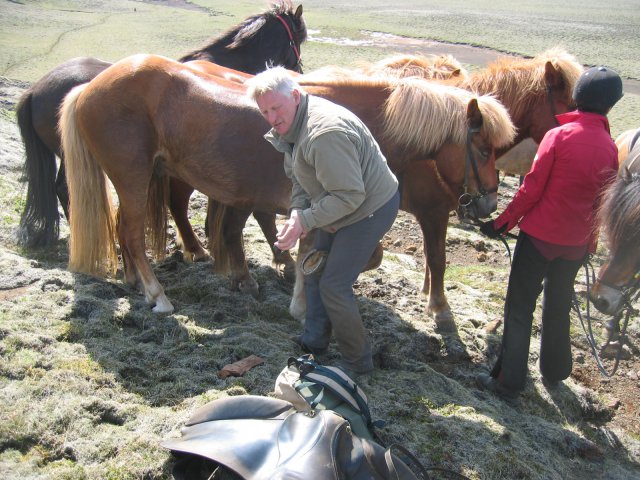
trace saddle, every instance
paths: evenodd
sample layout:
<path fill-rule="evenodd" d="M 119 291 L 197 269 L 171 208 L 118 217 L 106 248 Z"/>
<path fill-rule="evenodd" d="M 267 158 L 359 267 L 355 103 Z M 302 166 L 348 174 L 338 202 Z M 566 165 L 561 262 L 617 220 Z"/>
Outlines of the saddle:
<path fill-rule="evenodd" d="M 311 414 L 297 411 L 291 403 L 278 399 L 248 395 L 213 401 L 197 410 L 183 428 L 181 438 L 166 440 L 161 445 L 170 450 L 184 462 L 185 456 L 190 457 L 196 462 L 207 459 L 225 467 L 243 479 L 294 479 L 335 480 L 339 479 L 368 480 L 388 479 L 411 480 L 419 479 L 408 466 L 389 450 L 374 442 L 354 435 L 345 419 L 331 410 L 318 410 Z"/>

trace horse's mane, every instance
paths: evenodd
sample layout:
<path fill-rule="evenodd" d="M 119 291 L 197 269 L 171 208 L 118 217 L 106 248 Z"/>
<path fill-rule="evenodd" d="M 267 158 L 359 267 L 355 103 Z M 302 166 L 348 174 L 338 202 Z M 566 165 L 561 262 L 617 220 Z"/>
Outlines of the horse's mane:
<path fill-rule="evenodd" d="M 271 4 L 270 8 L 264 12 L 248 18 L 237 26 L 229 30 L 227 34 L 233 34 L 233 42 L 227 46 L 230 49 L 237 48 L 252 40 L 256 34 L 263 26 L 267 20 L 274 18 L 280 15 L 288 15 L 293 17 L 293 6 L 291 0 L 274 0 Z M 303 21 L 298 25 L 294 25 L 292 32 L 300 44 L 307 39 L 307 33 L 306 26 Z"/>
<path fill-rule="evenodd" d="M 390 76 L 398 78 L 413 77 L 417 77 L 427 79 L 446 80 L 452 78 L 462 81 L 468 78 L 468 71 L 462 67 L 462 64 L 451 55 L 430 55 L 430 56 L 407 54 L 397 54 L 380 60 L 371 64 L 364 64 L 360 69 L 365 75 L 386 76 Z"/>
<path fill-rule="evenodd" d="M 294 20 L 295 16 L 291 0 L 273 0 L 269 8 L 263 12 L 248 17 L 237 25 L 231 27 L 220 35 L 211 38 L 201 47 L 193 50 L 182 56 L 179 61 L 183 62 L 187 60 L 195 60 L 199 59 L 210 60 L 208 52 L 217 47 L 224 47 L 228 49 L 236 49 L 246 45 L 250 42 L 254 40 L 256 35 L 266 23 L 280 15 L 289 16 L 293 23 L 292 33 L 294 37 L 299 43 L 303 43 L 307 38 L 307 32 L 306 25 L 303 19 L 296 23 Z"/>
<path fill-rule="evenodd" d="M 476 92 L 487 94 L 493 94 L 497 93 L 496 85 L 500 85 L 500 98 L 502 102 L 511 106 L 511 117 L 520 118 L 531 106 L 538 97 L 546 94 L 545 73 L 545 63 L 550 62 L 562 76 L 563 80 L 565 98 L 571 98 L 574 85 L 583 71 L 583 67 L 575 58 L 560 47 L 554 47 L 530 59 L 522 59 L 514 57 L 502 57 L 488 65 L 488 67 L 471 75 L 468 80 L 458 86 Z"/>
<path fill-rule="evenodd" d="M 598 219 L 604 230 L 610 249 L 615 252 L 637 248 L 640 243 L 640 163 L 627 172 L 622 171 L 614 181 L 604 190 L 598 212 Z"/>
<path fill-rule="evenodd" d="M 421 151 L 435 152 L 448 142 L 464 144 L 468 131 L 467 107 L 472 98 L 476 98 L 483 117 L 483 122 L 480 133 L 497 149 L 510 144 L 515 136 L 515 128 L 505 107 L 493 97 L 489 95 L 476 95 L 464 89 L 434 83 L 415 78 L 407 78 L 398 81 L 386 102 L 385 113 L 386 134 L 390 139 Z"/>
<path fill-rule="evenodd" d="M 313 71 L 296 77 L 295 80 L 302 86 L 351 86 L 392 87 L 397 80 L 397 78 L 382 76 L 379 77 L 367 75 L 361 71 L 337 66 L 330 65 L 319 68 Z"/>
<path fill-rule="evenodd" d="M 435 152 L 448 142 L 461 144 L 465 143 L 468 130 L 467 107 L 472 98 L 476 98 L 483 117 L 483 124 L 480 132 L 497 149 L 512 143 L 516 130 L 505 107 L 491 95 L 477 95 L 460 88 L 427 81 L 422 78 L 409 77 L 401 79 L 387 76 L 369 76 L 361 72 L 339 67 L 327 66 L 295 78 L 301 86 L 331 86 L 370 87 L 387 89 L 390 93 L 384 105 L 385 135 L 391 140 L 420 151 Z"/>

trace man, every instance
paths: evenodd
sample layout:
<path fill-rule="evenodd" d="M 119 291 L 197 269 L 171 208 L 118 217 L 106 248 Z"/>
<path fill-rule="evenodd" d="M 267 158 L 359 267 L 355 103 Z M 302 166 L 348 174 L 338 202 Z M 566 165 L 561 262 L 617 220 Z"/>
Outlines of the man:
<path fill-rule="evenodd" d="M 482 232 L 494 239 L 519 224 L 520 231 L 513 258 L 504 310 L 504 329 L 501 352 L 491 374 L 480 374 L 476 379 L 479 387 L 507 397 L 516 397 L 525 387 L 532 322 L 537 299 L 543 289 L 541 345 L 539 364 L 543 383 L 551 388 L 570 375 L 572 368 L 570 336 L 570 313 L 575 277 L 586 256 L 596 250 L 597 230 L 594 217 L 602 188 L 615 176 L 617 169 L 617 150 L 610 134 L 607 114 L 623 95 L 621 78 L 613 70 L 603 67 L 595 67 L 583 72 L 572 93 L 578 110 L 557 116 L 560 125 L 547 133 L 540 144 L 530 172 L 506 209 L 495 221 L 485 222 L 481 227 Z"/>
<path fill-rule="evenodd" d="M 333 332 L 342 357 L 340 366 L 353 376 L 369 373 L 373 370 L 371 345 L 367 337 L 353 292 L 353 285 L 381 239 L 394 222 L 399 206 L 398 184 L 375 140 L 367 128 L 353 113 L 327 100 L 306 94 L 283 67 L 274 67 L 246 81 L 249 97 L 255 101 L 262 115 L 272 127 L 264 137 L 279 151 L 284 153 L 284 169 L 292 184 L 290 217 L 278 233 L 276 247 L 282 250 L 293 249 L 298 239 L 315 229 L 314 248 L 327 254 L 323 269 L 305 277 L 307 308 L 304 333 L 292 339 L 306 352 L 320 354 L 327 350 Z"/>

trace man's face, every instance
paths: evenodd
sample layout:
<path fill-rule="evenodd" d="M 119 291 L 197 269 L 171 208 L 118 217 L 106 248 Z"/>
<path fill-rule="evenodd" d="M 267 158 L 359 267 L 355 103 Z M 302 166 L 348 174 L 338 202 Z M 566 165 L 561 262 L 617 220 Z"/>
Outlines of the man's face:
<path fill-rule="evenodd" d="M 283 135 L 287 133 L 291 127 L 296 113 L 297 107 L 300 102 L 300 92 L 295 89 L 290 97 L 277 91 L 271 91 L 263 94 L 256 98 L 256 102 L 261 113 L 271 126 L 279 135 Z"/>

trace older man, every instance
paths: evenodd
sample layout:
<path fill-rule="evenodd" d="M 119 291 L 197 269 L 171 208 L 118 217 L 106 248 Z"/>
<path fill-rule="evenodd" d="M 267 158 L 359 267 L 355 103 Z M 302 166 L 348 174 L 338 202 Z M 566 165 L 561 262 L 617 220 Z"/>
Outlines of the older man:
<path fill-rule="evenodd" d="M 300 237 L 315 229 L 314 249 L 328 253 L 323 269 L 305 277 L 307 309 L 304 333 L 292 339 L 305 351 L 317 355 L 327 350 L 332 330 L 342 357 L 340 366 L 352 375 L 366 374 L 373 370 L 372 352 L 353 292 L 353 284 L 371 256 L 377 244 L 394 222 L 399 206 L 398 183 L 371 133 L 358 117 L 346 109 L 327 100 L 306 94 L 284 68 L 276 67 L 257 75 L 247 82 L 249 97 L 255 101 L 262 115 L 273 128 L 264 136 L 279 151 L 285 153 L 284 170 L 293 183 L 289 218 L 279 232 L 275 246 L 283 250 L 292 249 Z"/>

